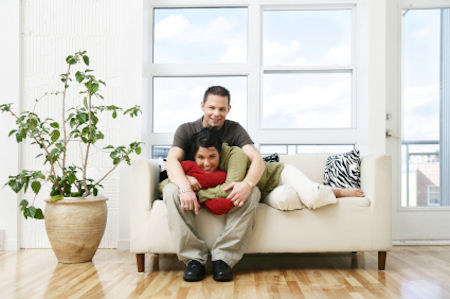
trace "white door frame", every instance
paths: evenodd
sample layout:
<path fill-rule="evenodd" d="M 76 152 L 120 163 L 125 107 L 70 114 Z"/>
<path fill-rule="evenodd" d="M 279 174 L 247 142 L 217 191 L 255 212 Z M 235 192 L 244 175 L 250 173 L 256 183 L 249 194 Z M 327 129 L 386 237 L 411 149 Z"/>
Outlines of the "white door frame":
<path fill-rule="evenodd" d="M 386 145 L 386 152 L 392 155 L 393 167 L 393 205 L 392 213 L 393 237 L 394 243 L 431 244 L 450 244 L 450 208 L 409 208 L 401 207 L 401 95 L 402 91 L 401 78 L 401 13 L 402 9 L 450 7 L 450 0 L 431 0 L 427 1 L 417 0 L 398 0 L 396 1 L 388 1 L 387 12 L 388 10 L 387 20 L 390 30 L 387 30 L 387 76 L 386 80 L 387 84 L 386 110 L 387 114 L 386 127 L 391 136 L 387 138 Z"/>

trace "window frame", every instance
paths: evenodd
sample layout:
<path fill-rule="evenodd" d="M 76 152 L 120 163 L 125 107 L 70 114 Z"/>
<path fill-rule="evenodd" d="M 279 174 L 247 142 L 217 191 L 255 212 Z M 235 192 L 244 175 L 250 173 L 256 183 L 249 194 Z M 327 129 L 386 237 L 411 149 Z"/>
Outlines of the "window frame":
<path fill-rule="evenodd" d="M 144 0 L 143 45 L 143 112 L 144 120 L 143 137 L 145 144 L 145 153 L 146 157 L 152 157 L 153 146 L 171 146 L 173 139 L 173 133 L 153 133 L 153 77 L 237 76 L 247 76 L 247 130 L 257 148 L 262 144 L 357 144 L 358 138 L 358 127 L 357 110 L 358 112 L 357 73 L 358 52 L 357 45 L 358 38 L 357 23 L 357 0 L 325 1 L 281 0 L 275 5 L 270 0 L 249 0 L 245 1 L 225 0 L 212 1 L 204 0 L 189 1 L 183 0 Z M 220 8 L 223 7 L 229 8 L 238 7 L 247 7 L 248 11 L 247 42 L 247 63 L 214 63 L 190 64 L 186 63 L 158 64 L 153 64 L 153 27 L 154 9 L 161 8 Z M 352 77 L 351 122 L 351 128 L 333 128 L 327 129 L 311 128 L 303 129 L 299 128 L 279 129 L 263 128 L 263 81 L 265 72 L 283 72 L 287 70 L 298 72 L 319 71 L 328 72 L 349 71 Z M 352 18 L 351 65 L 342 67 L 330 66 L 322 67 L 263 66 L 263 16 L 265 10 L 340 10 L 352 9 Z"/>

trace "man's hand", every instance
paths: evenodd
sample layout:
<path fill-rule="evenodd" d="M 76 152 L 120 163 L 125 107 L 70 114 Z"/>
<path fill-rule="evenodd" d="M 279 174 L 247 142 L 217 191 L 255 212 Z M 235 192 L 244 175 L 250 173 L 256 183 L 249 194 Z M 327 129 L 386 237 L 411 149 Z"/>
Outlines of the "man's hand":
<path fill-rule="evenodd" d="M 192 189 L 195 191 L 193 192 L 197 192 L 202 188 L 201 185 L 195 177 L 187 175 L 188 176 L 186 176 Z"/>
<path fill-rule="evenodd" d="M 200 206 L 196 196 L 194 192 L 192 191 L 188 191 L 186 192 L 180 193 L 180 204 L 181 210 L 194 210 L 194 211 L 197 216 Z"/>
<path fill-rule="evenodd" d="M 232 192 L 226 197 L 229 199 L 233 202 L 234 206 L 239 206 L 239 207 L 243 206 L 245 202 L 250 194 L 251 190 L 250 186 L 245 182 L 232 182 L 223 189 L 226 191 L 232 189 L 233 189 Z"/>

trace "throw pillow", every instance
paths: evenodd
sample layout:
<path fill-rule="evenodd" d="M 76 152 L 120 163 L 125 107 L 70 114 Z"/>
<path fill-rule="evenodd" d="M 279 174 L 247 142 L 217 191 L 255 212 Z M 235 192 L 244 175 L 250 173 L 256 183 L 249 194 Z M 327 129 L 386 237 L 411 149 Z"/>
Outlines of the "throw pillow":
<path fill-rule="evenodd" d="M 273 153 L 275 154 L 272 154 L 268 156 L 262 157 L 263 161 L 270 163 L 271 162 L 279 162 L 279 157 L 277 153 Z"/>
<path fill-rule="evenodd" d="M 335 188 L 360 188 L 360 164 L 361 162 L 358 148 L 351 151 L 346 153 L 330 155 L 327 160 L 325 168 L 323 185 L 328 185 Z"/>

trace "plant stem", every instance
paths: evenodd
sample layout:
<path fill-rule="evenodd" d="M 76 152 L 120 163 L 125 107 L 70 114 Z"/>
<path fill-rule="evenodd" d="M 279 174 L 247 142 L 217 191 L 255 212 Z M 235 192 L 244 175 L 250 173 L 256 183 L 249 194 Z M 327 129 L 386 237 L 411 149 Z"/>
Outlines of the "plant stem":
<path fill-rule="evenodd" d="M 51 167 L 51 172 L 53 173 L 54 177 L 54 182 L 56 185 L 59 192 L 60 190 L 61 195 L 65 195 L 64 194 L 61 187 L 58 182 L 56 173 L 54 165 L 55 162 L 51 159 L 49 158 L 51 158 L 50 151 L 49 153 L 47 146 L 46 147 L 45 142 L 42 141 L 43 139 L 40 133 L 38 133 L 38 137 L 41 139 L 39 139 L 35 137 L 32 138 L 43 148 L 46 153 L 50 163 Z M 9 110 L 10 114 L 17 119 L 19 119 L 19 118 L 13 111 Z"/>
<path fill-rule="evenodd" d="M 88 143 L 87 145 L 85 159 L 83 170 L 83 184 L 85 188 L 85 196 L 91 195 L 90 194 L 90 192 L 87 186 L 86 177 L 87 164 L 88 160 L 90 146 L 92 141 L 91 136 L 92 138 L 92 128 L 91 109 L 91 94 L 89 94 L 88 110 L 88 114 L 89 134 Z"/>
<path fill-rule="evenodd" d="M 66 125 L 65 112 L 65 102 L 67 87 L 68 86 L 67 82 L 70 72 L 71 65 L 69 63 L 68 65 L 68 69 L 66 75 L 66 82 L 64 82 L 64 87 L 62 99 L 62 119 L 64 138 L 64 147 L 66 147 L 68 142 L 67 139 Z M 63 158 L 62 165 L 63 177 L 66 173 L 65 169 L 66 155 L 66 151 L 63 152 Z M 65 192 L 65 187 L 64 190 Z"/>
<path fill-rule="evenodd" d="M 110 169 L 101 179 L 94 184 L 94 186 L 99 185 L 105 178 L 109 176 L 109 174 L 113 172 L 117 167 L 124 159 L 123 157 L 119 162 Z"/>

